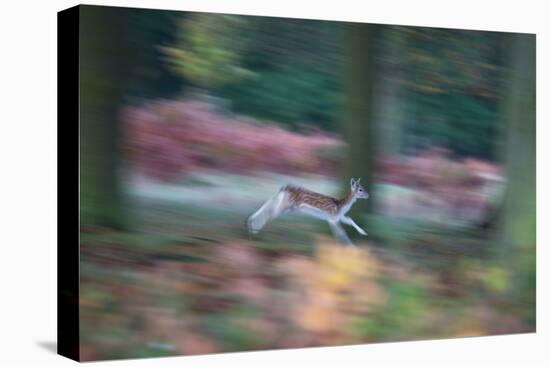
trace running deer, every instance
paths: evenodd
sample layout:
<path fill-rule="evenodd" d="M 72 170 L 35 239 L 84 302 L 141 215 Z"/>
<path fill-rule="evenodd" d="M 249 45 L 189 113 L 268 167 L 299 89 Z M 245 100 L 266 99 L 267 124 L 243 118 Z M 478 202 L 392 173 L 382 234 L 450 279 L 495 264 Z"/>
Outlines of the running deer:
<path fill-rule="evenodd" d="M 360 183 L 360 179 L 351 178 L 350 185 L 350 191 L 346 196 L 341 199 L 335 198 L 292 185 L 288 185 L 281 188 L 277 194 L 265 202 L 258 210 L 248 217 L 247 222 L 249 233 L 256 234 L 270 221 L 284 213 L 294 211 L 327 221 L 336 239 L 341 242 L 347 244 L 351 244 L 351 241 L 339 223 L 343 223 L 352 226 L 363 236 L 368 234 L 354 222 L 353 219 L 346 215 L 357 199 L 367 199 L 369 195 Z"/>

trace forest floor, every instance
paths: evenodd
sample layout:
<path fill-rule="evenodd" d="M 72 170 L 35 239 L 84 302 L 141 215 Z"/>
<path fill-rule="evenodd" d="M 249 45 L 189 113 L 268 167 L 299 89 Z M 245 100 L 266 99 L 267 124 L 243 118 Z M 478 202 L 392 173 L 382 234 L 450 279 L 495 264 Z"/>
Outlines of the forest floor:
<path fill-rule="evenodd" d="M 366 218 L 378 227 L 379 236 L 358 237 L 348 230 L 357 247 L 342 247 L 334 242 L 325 223 L 298 216 L 283 217 L 270 224 L 259 236 L 249 237 L 244 226 L 246 216 L 289 180 L 321 192 L 336 193 L 337 183 L 312 178 L 216 176 L 206 174 L 187 179 L 171 186 L 141 179 L 133 180 L 129 192 L 129 214 L 134 231 L 118 232 L 102 228 L 81 228 L 81 351 L 83 360 L 147 357 L 267 349 L 475 336 L 535 331 L 523 309 L 506 296 L 503 272 L 487 255 L 485 234 L 470 230 L 455 230 L 444 227 L 421 226 L 417 223 L 393 225 L 378 217 Z"/>

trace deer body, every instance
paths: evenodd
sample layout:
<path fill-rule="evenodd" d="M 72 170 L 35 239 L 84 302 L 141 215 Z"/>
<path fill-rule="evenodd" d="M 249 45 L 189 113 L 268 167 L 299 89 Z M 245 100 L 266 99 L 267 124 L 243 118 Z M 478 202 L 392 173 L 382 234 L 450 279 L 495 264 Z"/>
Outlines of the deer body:
<path fill-rule="evenodd" d="M 256 234 L 270 221 L 286 212 L 295 211 L 327 221 L 335 237 L 340 241 L 347 244 L 352 243 L 340 224 L 343 223 L 352 226 L 362 235 L 368 234 L 361 228 L 349 217 L 346 214 L 357 199 L 368 199 L 368 194 L 360 184 L 359 181 L 352 178 L 350 184 L 350 191 L 345 197 L 338 199 L 305 189 L 301 187 L 290 185 L 282 187 L 276 195 L 267 201 L 254 213 L 248 218 L 247 223 L 249 232 Z"/>

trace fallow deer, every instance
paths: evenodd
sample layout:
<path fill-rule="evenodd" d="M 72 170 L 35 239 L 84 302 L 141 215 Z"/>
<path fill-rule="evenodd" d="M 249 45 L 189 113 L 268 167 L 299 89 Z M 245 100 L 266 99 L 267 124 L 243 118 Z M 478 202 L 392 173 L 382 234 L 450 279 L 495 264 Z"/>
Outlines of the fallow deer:
<path fill-rule="evenodd" d="M 339 223 L 343 223 L 352 226 L 363 236 L 368 234 L 354 222 L 353 219 L 346 215 L 357 199 L 366 199 L 370 196 L 360 183 L 360 179 L 351 178 L 350 182 L 350 192 L 344 197 L 339 199 L 308 190 L 301 187 L 291 185 L 287 185 L 281 188 L 277 194 L 268 200 L 255 212 L 248 217 L 247 222 L 249 233 L 256 234 L 270 221 L 285 213 L 295 211 L 327 221 L 336 239 L 345 244 L 351 244 L 351 241 Z"/>

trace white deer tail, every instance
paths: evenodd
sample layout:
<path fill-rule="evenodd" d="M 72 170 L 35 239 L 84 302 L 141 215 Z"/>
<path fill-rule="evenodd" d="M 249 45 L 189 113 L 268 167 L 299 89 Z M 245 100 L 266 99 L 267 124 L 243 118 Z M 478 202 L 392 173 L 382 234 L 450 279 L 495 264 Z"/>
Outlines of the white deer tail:
<path fill-rule="evenodd" d="M 255 212 L 248 217 L 247 222 L 248 231 L 253 234 L 257 234 L 267 223 L 278 216 L 285 208 L 285 198 L 286 194 L 282 188 L 276 195 L 269 199 Z"/>

